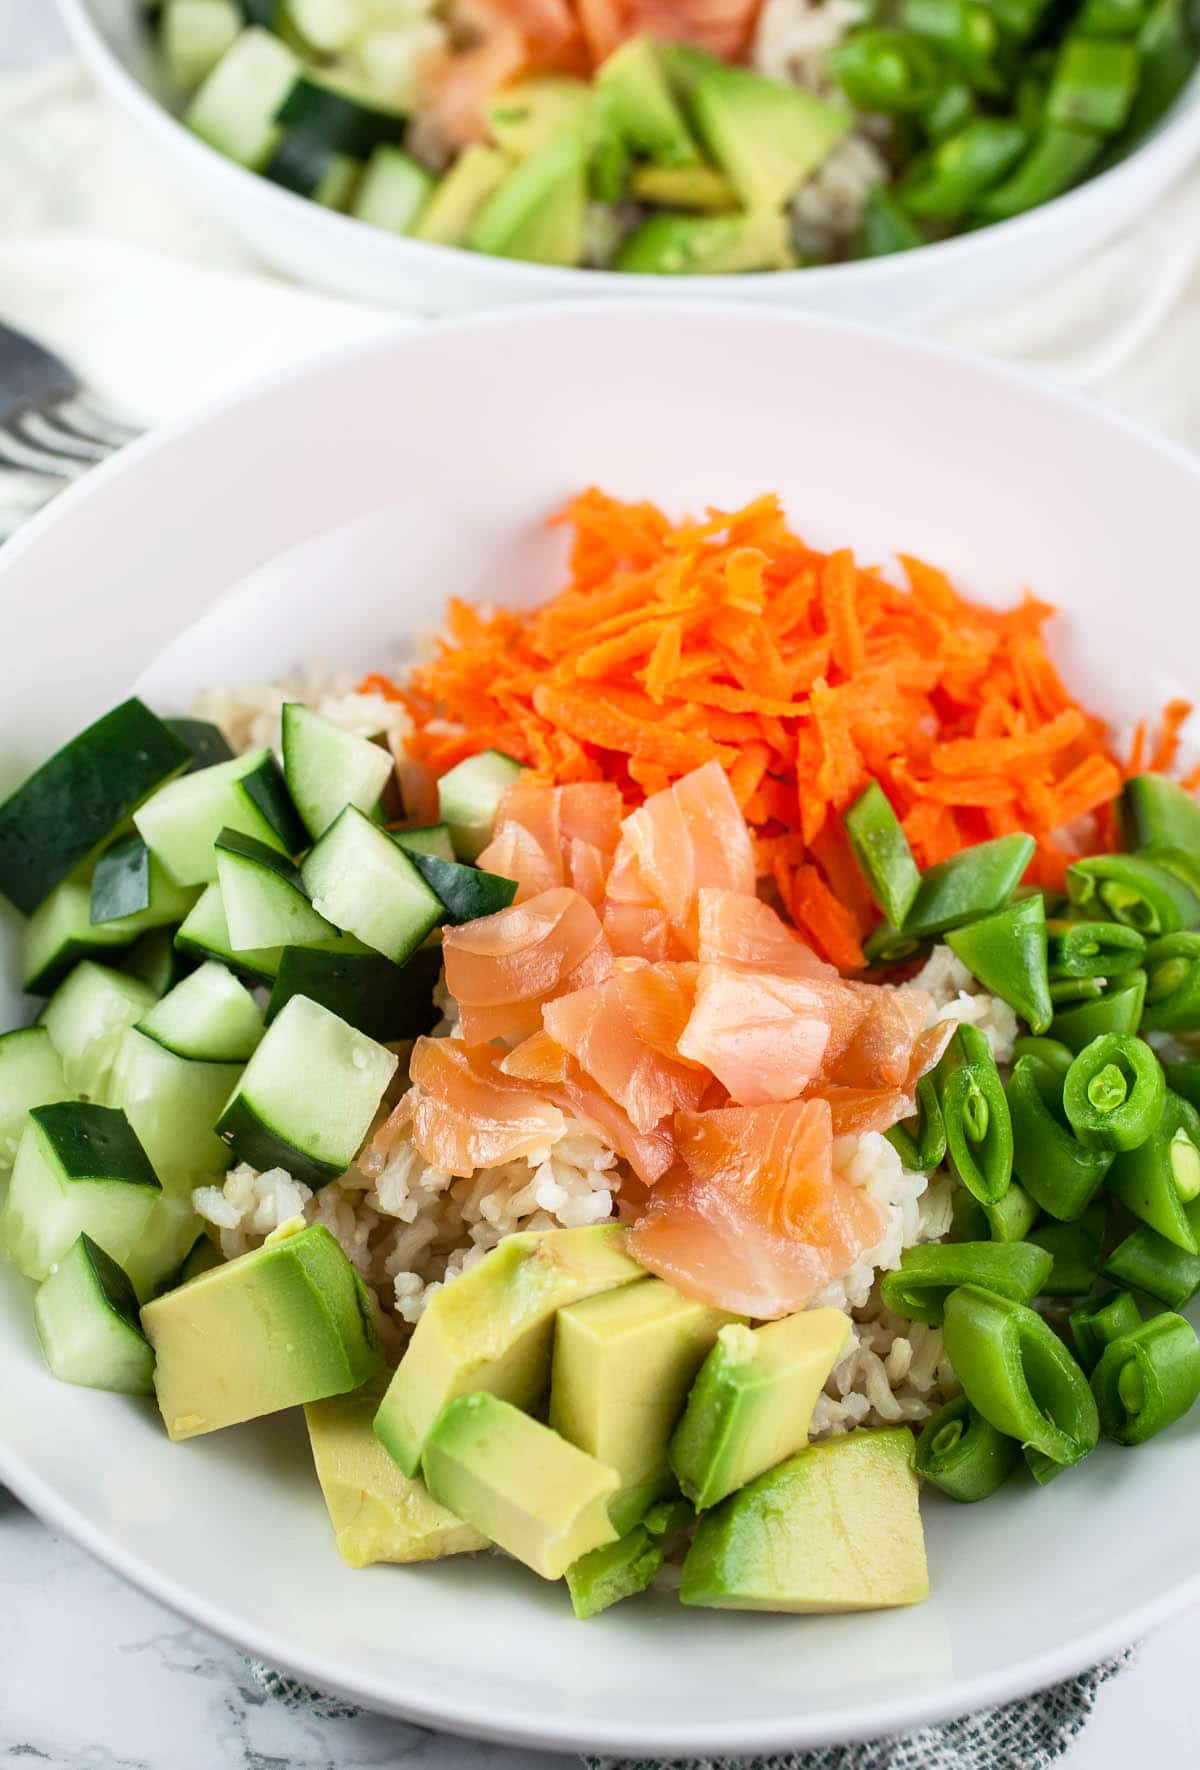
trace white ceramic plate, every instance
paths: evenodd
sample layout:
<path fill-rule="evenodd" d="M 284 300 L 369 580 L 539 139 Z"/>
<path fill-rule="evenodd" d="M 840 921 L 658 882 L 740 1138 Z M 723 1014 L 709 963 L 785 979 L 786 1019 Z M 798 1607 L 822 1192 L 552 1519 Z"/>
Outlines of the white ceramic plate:
<path fill-rule="evenodd" d="M 317 206 L 235 165 L 193 137 L 170 113 L 166 89 L 141 21 L 142 0 L 59 0 L 75 42 L 100 83 L 143 137 L 147 150 L 169 167 L 264 260 L 318 287 L 430 315 L 539 299 L 622 297 L 677 300 L 728 296 L 917 329 L 1018 293 L 1055 274 L 1146 212 L 1162 192 L 1200 154 L 1200 74 L 1152 136 L 1122 163 L 1063 197 L 1015 220 L 907 254 L 829 267 L 747 276 L 665 278 L 530 265 L 397 237 Z"/>
<path fill-rule="evenodd" d="M 1193 671 L 1200 620 L 1191 586 L 1200 472 L 1193 461 L 1005 370 L 818 320 L 735 308 L 624 308 L 594 304 L 454 324 L 308 368 L 134 448 L 68 494 L 0 555 L 0 742 L 9 779 L 128 690 L 133 679 L 162 711 L 182 711 L 200 684 L 251 679 L 317 654 L 356 666 L 379 662 L 437 617 L 446 595 L 534 598 L 552 586 L 564 543 L 539 525 L 562 499 L 588 482 L 695 511 L 777 487 L 800 531 L 818 543 L 852 542 L 871 560 L 909 549 L 941 563 L 974 595 L 1009 601 L 1029 584 L 1070 611 L 1057 647 L 1072 684 L 1119 721 L 1156 704 L 1169 679 Z M 55 1384 L 40 1362 L 31 1329 L 29 1287 L 6 1270 L 0 1278 L 0 1477 L 52 1522 L 186 1615 L 319 1684 L 434 1725 L 538 1745 L 663 1754 L 766 1750 L 894 1730 L 1012 1696 L 1072 1672 L 1126 1642 L 1200 1591 L 1200 1417 L 1135 1453 L 1109 1447 L 1043 1492 L 1019 1482 L 978 1509 L 925 1499 L 934 1597 L 911 1612 L 807 1619 L 690 1612 L 653 1597 L 584 1625 L 572 1621 L 563 1592 L 495 1559 L 353 1573 L 338 1563 L 294 1416 L 173 1447 L 147 1404 Z M 5 1025 L 21 1004 L 0 1000 Z"/>

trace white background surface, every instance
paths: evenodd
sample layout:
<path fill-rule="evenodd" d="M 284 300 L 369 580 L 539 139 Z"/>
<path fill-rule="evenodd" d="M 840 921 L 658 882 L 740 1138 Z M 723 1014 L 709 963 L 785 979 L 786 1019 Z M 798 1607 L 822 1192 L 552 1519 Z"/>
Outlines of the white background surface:
<path fill-rule="evenodd" d="M 0 1498 L 0 1762 L 30 1761 L 65 1770 L 334 1770 L 403 1765 L 416 1770 L 515 1770 L 530 1763 L 529 1754 L 451 1740 L 385 1720 L 317 1721 L 287 1713 L 255 1690 L 236 1651 L 195 1629 L 126 1586 L 75 1547 L 54 1537 L 13 1502 Z M 1068 1770 L 1125 1770 L 1131 1762 L 1185 1767 L 1200 1759 L 1200 1732 L 1195 1665 L 1200 1639 L 1200 1616 L 1175 1623 L 1143 1646 L 1136 1665 L 1101 1691 L 1094 1721 L 1064 1762 Z M 64 46 L 49 0 L 0 0 L 0 65 L 35 65 Z M 1142 390 L 1161 385 L 1166 364 L 1151 353 L 1114 393 L 1136 411 Z M 1192 373 L 1175 392 L 1189 418 L 1197 408 L 1196 358 L 1189 352 Z M 547 1770 L 566 1770 L 571 1760 L 546 1758 Z M 1173 322 L 1173 333 L 1192 316 L 1185 313 Z"/>

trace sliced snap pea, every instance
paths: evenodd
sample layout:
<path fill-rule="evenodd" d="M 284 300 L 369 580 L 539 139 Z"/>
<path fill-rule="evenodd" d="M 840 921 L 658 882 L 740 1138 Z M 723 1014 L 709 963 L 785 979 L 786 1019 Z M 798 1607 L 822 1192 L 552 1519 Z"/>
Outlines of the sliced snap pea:
<path fill-rule="evenodd" d="M 1137 45 L 1116 39 L 1073 36 L 1063 42 L 1047 102 L 1047 120 L 1052 125 L 1090 129 L 1108 137 L 1119 132 L 1130 114 L 1138 84 L 1139 56 Z"/>
<path fill-rule="evenodd" d="M 1200 1345 L 1190 1324 L 1179 1314 L 1165 1312 L 1105 1346 L 1090 1380 L 1098 1405 L 1101 1427 L 1105 1435 L 1127 1446 L 1141 1443 L 1181 1418 L 1200 1396 Z"/>
<path fill-rule="evenodd" d="M 1164 1112 L 1167 1090 L 1162 1068 L 1150 1047 L 1133 1034 L 1106 1034 L 1093 1040 L 1076 1057 L 1063 1083 L 1063 1108 L 1077 1138 L 1088 1148 L 1116 1151 L 1135 1150 L 1151 1136 Z"/>
<path fill-rule="evenodd" d="M 1051 1036 L 1077 1053 L 1100 1036 L 1110 1033 L 1135 1034 L 1142 1018 L 1146 985 L 1145 972 L 1139 971 L 1129 973 L 1112 987 L 1106 988 L 1100 997 L 1067 1005 L 1057 1012 L 1051 1026 Z"/>
<path fill-rule="evenodd" d="M 1115 1155 L 1108 1177 L 1108 1191 L 1139 1219 L 1188 1254 L 1200 1254 L 1200 1245 L 1186 1208 L 1200 1193 L 1200 1113 L 1180 1096 L 1167 1092 L 1164 1107 L 1150 1136 L 1135 1149 Z"/>
<path fill-rule="evenodd" d="M 1074 1054 L 1068 1046 L 1050 1037 L 1023 1035 L 1014 1040 L 1013 1051 L 1014 1064 L 1024 1056 L 1034 1057 L 1051 1068 L 1060 1078 L 1064 1078 L 1073 1060 Z"/>
<path fill-rule="evenodd" d="M 1047 922 L 1048 968 L 1051 979 L 1087 979 L 1099 977 L 1109 981 L 1140 967 L 1146 952 L 1146 938 L 1136 930 L 1118 923 L 1087 920 L 1053 919 Z"/>
<path fill-rule="evenodd" d="M 1013 1130 L 1014 1172 L 1041 1209 L 1060 1221 L 1072 1221 L 1083 1214 L 1102 1185 L 1113 1160 L 1112 1152 L 1087 1148 L 1075 1136 L 1063 1111 L 1062 1098 L 1066 1070 L 1033 1054 L 1018 1057 L 1006 1089 Z"/>
<path fill-rule="evenodd" d="M 951 78 L 946 81 L 937 97 L 920 118 L 920 124 L 929 139 L 936 142 L 955 134 L 976 114 L 976 98 L 971 86 L 964 78 Z"/>
<path fill-rule="evenodd" d="M 1146 0 L 1084 0 L 1072 27 L 1081 35 L 1088 38 L 1119 37 L 1134 37 L 1144 22 L 1147 10 Z"/>
<path fill-rule="evenodd" d="M 866 199 L 855 255 L 861 258 L 875 258 L 913 249 L 925 244 L 925 236 L 913 220 L 907 216 L 885 185 L 876 185 Z"/>
<path fill-rule="evenodd" d="M 1001 180 L 1022 156 L 1029 142 L 1025 131 L 1014 119 L 980 116 L 969 120 L 956 134 L 946 137 L 911 163 L 897 187 L 900 200 L 909 213 L 924 221 L 955 222 L 972 211 L 986 190 Z M 982 846 L 962 851 L 964 856 L 980 853 Z M 995 838 L 1003 843 L 1013 838 Z"/>
<path fill-rule="evenodd" d="M 988 992 L 1003 998 L 1037 1035 L 1045 1032 L 1052 1022 L 1053 1010 L 1048 980 L 1047 937 L 1043 901 L 1040 896 L 1030 896 L 946 934 L 946 942 Z"/>
<path fill-rule="evenodd" d="M 925 1075 L 919 1081 L 915 1090 L 917 1111 L 914 1118 L 899 1123 L 884 1133 L 899 1155 L 905 1169 L 914 1173 L 927 1173 L 938 1167 L 945 1158 L 947 1145 L 945 1124 L 933 1075 Z"/>
<path fill-rule="evenodd" d="M 1001 183 L 982 194 L 974 212 L 980 220 L 995 222 L 1021 214 L 1055 198 L 1078 182 L 1100 153 L 1104 140 L 1098 133 L 1075 126 L 1050 125 L 1032 115 L 1028 105 L 1035 91 L 1043 109 L 1046 101 L 1040 87 L 1027 86 L 1024 115 L 1018 104 L 1018 116 L 1025 128 L 1039 131 L 1024 157 Z"/>
<path fill-rule="evenodd" d="M 1165 1065 L 1165 1075 L 1168 1088 L 1174 1093 L 1180 1095 L 1192 1105 L 1200 1110 L 1200 1061 L 1193 1059 L 1183 1059 L 1170 1062 Z"/>
<path fill-rule="evenodd" d="M 1011 1121 L 1003 1086 L 987 1041 L 979 1029 L 969 1024 L 959 1024 L 934 1074 L 946 1130 L 948 1153 L 960 1180 L 983 1204 L 994 1203 L 1004 1195 L 1011 1181 L 1013 1146 Z"/>
<path fill-rule="evenodd" d="M 1141 1327 L 1142 1317 L 1135 1300 L 1128 1291 L 1116 1291 L 1096 1304 L 1083 1306 L 1071 1313 L 1069 1323 L 1081 1366 L 1089 1373 L 1093 1370 L 1106 1346 L 1113 1341 Z"/>
<path fill-rule="evenodd" d="M 967 849 L 928 869 L 921 877 L 920 885 L 900 934 L 915 942 L 958 927 L 1002 908 L 1011 899 L 1036 847 L 1031 837 L 1020 833 L 992 839 Z"/>
<path fill-rule="evenodd" d="M 1048 1324 L 1028 1306 L 967 1286 L 952 1293 L 946 1304 L 943 1332 L 947 1353 L 969 1402 L 999 1431 L 1063 1465 L 1074 1464 L 1094 1448 L 1100 1430 L 1096 1404 L 1083 1371 Z"/>
<path fill-rule="evenodd" d="M 1072 864 L 1066 873 L 1070 901 L 1097 919 L 1115 921 L 1151 937 L 1200 925 L 1200 897 L 1164 866 L 1139 854 L 1097 855 Z"/>
<path fill-rule="evenodd" d="M 1009 1478 L 1018 1454 L 1017 1442 L 1001 1433 L 970 1405 L 964 1394 L 944 1404 L 926 1424 L 917 1441 L 915 1463 L 917 1473 L 959 1502 L 972 1503 L 989 1497 Z"/>
<path fill-rule="evenodd" d="M 885 1274 L 881 1282 L 881 1297 L 886 1307 L 903 1318 L 941 1326 L 947 1296 L 964 1283 L 1019 1302 L 1031 1302 L 1041 1291 L 1052 1269 L 1052 1255 L 1028 1242 L 1003 1243 L 987 1240 L 976 1242 L 925 1243 L 908 1248 L 902 1254 L 900 1267 Z"/>
<path fill-rule="evenodd" d="M 1145 1030 L 1183 1033 L 1200 1031 L 1200 933 L 1181 931 L 1158 939 L 1151 943 L 1146 954 L 1146 995 L 1141 1024 Z"/>
<path fill-rule="evenodd" d="M 863 109 L 903 115 L 922 113 L 933 102 L 946 78 L 945 63 L 934 44 L 910 31 L 868 26 L 851 32 L 827 55 L 828 66 L 853 104 Z"/>
<path fill-rule="evenodd" d="M 900 0 L 899 20 L 903 27 L 937 43 L 949 59 L 965 72 L 981 91 L 995 94 L 1004 91 L 1005 80 L 996 63 L 1002 39 L 994 11 L 974 0 Z"/>
<path fill-rule="evenodd" d="M 892 924 L 902 927 L 917 893 L 922 878 L 899 820 L 877 780 L 872 782 L 845 814 L 843 822 L 847 838 L 876 904 Z"/>
<path fill-rule="evenodd" d="M 1127 778 L 1122 791 L 1120 806 L 1121 822 L 1127 845 L 1132 849 L 1177 849 L 1200 857 L 1200 803 L 1192 793 L 1162 774 L 1143 773 Z M 1085 0 L 1085 7 L 1090 4 L 1123 6 L 1128 0 Z"/>
<path fill-rule="evenodd" d="M 1138 87 L 1121 142 L 1113 145 L 1116 152 L 1136 141 L 1156 125 L 1187 85 L 1196 64 L 1196 47 L 1185 0 L 1158 0 L 1150 8 L 1137 40 L 1141 60 Z"/>
<path fill-rule="evenodd" d="M 984 1205 L 963 1187 L 958 1188 L 952 1197 L 952 1237 L 957 1242 L 990 1239 L 1001 1244 L 1026 1240 L 1039 1215 L 1037 1204 L 1015 1178 L 1000 1199 Z"/>
<path fill-rule="evenodd" d="M 1046 1224 L 1031 1231 L 1029 1240 L 1052 1257 L 1052 1268 L 1042 1288 L 1045 1296 L 1083 1297 L 1092 1290 L 1101 1265 L 1107 1206 L 1099 1199 L 1077 1221 Z"/>
<path fill-rule="evenodd" d="M 1102 1268 L 1103 1274 L 1115 1283 L 1144 1293 L 1175 1309 L 1183 1307 L 1200 1289 L 1200 1256 L 1189 1254 L 1178 1248 L 1147 1226 L 1142 1225 L 1125 1238 L 1109 1255 Z"/>

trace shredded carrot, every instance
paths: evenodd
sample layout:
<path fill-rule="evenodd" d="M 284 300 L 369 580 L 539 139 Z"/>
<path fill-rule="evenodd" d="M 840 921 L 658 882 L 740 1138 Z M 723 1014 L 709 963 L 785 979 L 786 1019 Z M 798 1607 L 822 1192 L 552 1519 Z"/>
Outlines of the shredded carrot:
<path fill-rule="evenodd" d="M 823 555 L 792 534 L 774 496 L 675 525 L 650 503 L 624 503 L 590 488 L 553 519 L 572 532 L 566 585 L 532 611 L 452 604 L 438 652 L 399 685 L 373 674 L 361 689 L 401 700 L 412 717 L 411 758 L 436 776 L 471 752 L 505 750 L 554 781 L 611 780 L 632 804 L 705 761 L 720 761 L 754 830 L 759 867 L 806 936 L 842 967 L 862 965 L 862 943 L 876 918 L 842 838 L 840 816 L 872 776 L 887 790 L 922 868 L 990 835 L 1026 828 L 1039 844 L 1030 877 L 1058 883 L 1074 855 L 1111 846 L 1114 822 L 1108 810 L 1126 770 L 1112 753 L 1103 721 L 1072 698 L 1045 648 L 1044 629 L 1054 611 L 1030 595 L 1005 612 L 971 602 L 935 566 L 901 555 L 906 588 L 841 549 Z M 1139 731 L 1129 767 L 1172 768 L 1188 706 L 1172 701 L 1155 738 Z"/>

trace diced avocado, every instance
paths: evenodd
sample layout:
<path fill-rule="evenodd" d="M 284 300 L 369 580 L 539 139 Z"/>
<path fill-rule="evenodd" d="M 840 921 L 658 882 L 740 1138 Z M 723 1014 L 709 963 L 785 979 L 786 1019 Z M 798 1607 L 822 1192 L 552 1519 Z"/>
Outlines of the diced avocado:
<path fill-rule="evenodd" d="M 551 265 L 570 266 L 579 264 L 584 256 L 587 195 L 587 149 L 582 131 L 566 129 L 513 169 L 476 218 L 465 242 L 470 249 L 491 255 Z"/>
<path fill-rule="evenodd" d="M 764 211 L 726 215 L 674 215 L 665 213 L 651 216 L 637 227 L 614 258 L 613 268 L 620 271 L 666 275 L 722 274 L 783 269 L 794 263 L 785 215 L 780 211 Z"/>
<path fill-rule="evenodd" d="M 591 1551 L 567 1569 L 565 1575 L 576 1618 L 586 1619 L 647 1588 L 661 1569 L 670 1540 L 694 1522 L 694 1511 L 686 1501 L 665 1499 L 658 1502 L 616 1542 Z M 615 1509 L 610 1503 L 610 1518 Z"/>
<path fill-rule="evenodd" d="M 549 1379 L 555 1314 L 558 1309 L 645 1275 L 625 1250 L 625 1231 L 611 1224 L 580 1229 L 524 1232 L 508 1236 L 475 1266 L 433 1294 L 420 1319 L 374 1422 L 376 1434 L 407 1475 L 417 1473 L 427 1436 L 441 1411 L 457 1396 L 485 1390 L 521 1407 L 533 1407 L 545 1392 Z"/>
<path fill-rule="evenodd" d="M 928 1576 L 919 1510 L 912 1433 L 901 1427 L 857 1430 L 810 1447 L 766 1473 L 702 1518 L 683 1567 L 680 1597 L 684 1604 L 714 1608 L 811 1613 L 885 1608 L 917 1603 L 928 1595 Z"/>
<path fill-rule="evenodd" d="M 647 1278 L 560 1309 L 556 1323 L 549 1420 L 554 1430 L 620 1474 L 622 1486 L 611 1511 L 616 1530 L 628 1531 L 656 1498 L 673 1489 L 667 1447 L 694 1378 L 725 1324 L 737 1318 L 684 1296 L 659 1278 Z"/>
<path fill-rule="evenodd" d="M 374 1380 L 356 1392 L 308 1403 L 305 1414 L 316 1470 L 342 1559 L 350 1566 L 361 1567 L 378 1562 L 405 1563 L 435 1559 L 488 1547 L 488 1539 L 433 1501 L 421 1480 L 406 1477 L 375 1436 L 371 1425 L 387 1380 Z"/>
<path fill-rule="evenodd" d="M 654 41 L 641 35 L 624 43 L 601 65 L 596 75 L 596 86 L 607 102 L 613 122 L 635 152 L 662 166 L 680 167 L 697 163 L 699 154 L 685 118 L 674 97 Z"/>
<path fill-rule="evenodd" d="M 806 1311 L 752 1330 L 744 1326 L 724 1327 L 704 1364 L 670 1445 L 671 1464 L 683 1490 L 700 1511 L 711 1507 L 806 1445 L 814 1405 L 849 1336 L 849 1318 L 839 1309 L 823 1308 Z"/>
<path fill-rule="evenodd" d="M 579 1557 L 615 1538 L 607 1507 L 620 1482 L 617 1474 L 560 1437 L 556 1432 L 491 1393 L 461 1395 L 442 1411 L 428 1437 L 422 1461 L 425 1482 L 433 1498 L 545 1579 L 559 1579 Z"/>
<path fill-rule="evenodd" d="M 692 209 L 717 212 L 735 210 L 739 207 L 737 192 L 726 178 L 712 167 L 698 164 L 690 167 L 662 167 L 647 165 L 637 167 L 630 177 L 630 194 L 640 201 L 669 208 Z"/>
<path fill-rule="evenodd" d="M 853 116 L 848 108 L 822 100 L 800 89 L 738 67 L 720 67 L 698 79 L 691 96 L 691 114 L 704 143 L 750 209 L 783 206 L 853 126 Z"/>
<path fill-rule="evenodd" d="M 456 246 L 464 244 L 481 211 L 509 173 L 513 162 L 497 148 L 475 143 L 467 148 L 433 190 L 411 231 L 414 238 L 434 243 Z"/>
<path fill-rule="evenodd" d="M 684 44 L 661 44 L 659 48 L 659 59 L 670 86 L 676 97 L 685 103 L 689 101 L 696 84 L 707 74 L 726 65 L 720 58 L 709 53 Z"/>
<path fill-rule="evenodd" d="M 373 1322 L 371 1301 L 359 1276 L 328 1229 L 315 1225 L 275 1234 L 262 1247 L 204 1273 L 144 1306 L 141 1324 L 156 1353 L 155 1383 L 160 1410 L 170 1438 L 177 1441 L 358 1388 L 383 1365 Z"/>
<path fill-rule="evenodd" d="M 586 130 L 595 107 L 595 96 L 589 85 L 581 80 L 564 76 L 541 76 L 520 81 L 495 93 L 488 104 L 487 121 L 492 138 L 501 149 L 515 158 L 526 158 L 544 148 L 567 124 Z"/>

